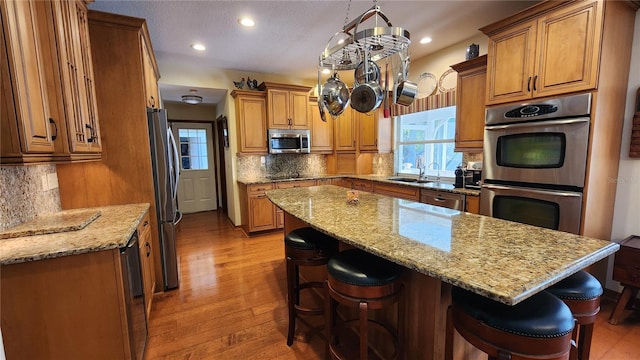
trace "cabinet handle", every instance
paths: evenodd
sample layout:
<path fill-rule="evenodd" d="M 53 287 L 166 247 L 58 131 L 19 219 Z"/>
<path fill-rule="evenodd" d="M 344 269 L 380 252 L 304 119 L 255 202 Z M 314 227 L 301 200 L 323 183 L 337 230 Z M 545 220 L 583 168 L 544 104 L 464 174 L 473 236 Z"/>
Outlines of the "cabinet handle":
<path fill-rule="evenodd" d="M 438 202 L 444 202 L 447 200 L 445 199 L 437 196 L 433 198 L 435 199 L 434 200 Z"/>
<path fill-rule="evenodd" d="M 54 135 L 51 136 L 51 140 L 54 141 L 56 140 L 58 133 L 58 128 L 56 123 L 54 119 L 53 118 L 49 118 L 49 123 L 54 125 L 55 132 Z"/>
<path fill-rule="evenodd" d="M 538 76 L 536 74 L 533 79 L 533 90 L 536 91 L 537 91 L 536 84 Z"/>
<path fill-rule="evenodd" d="M 149 257 L 151 253 L 151 247 L 148 241 L 147 243 L 146 241 L 145 246 L 147 250 L 146 257 Z"/>
<path fill-rule="evenodd" d="M 530 87 L 532 78 L 531 75 L 529 78 L 528 76 L 527 91 L 530 92 L 531 90 L 531 85 Z"/>
<path fill-rule="evenodd" d="M 149 221 L 145 221 L 143 224 L 143 227 L 146 227 L 149 223 Z"/>
<path fill-rule="evenodd" d="M 155 100 L 153 96 L 150 96 L 151 102 L 151 107 L 154 108 L 155 108 L 156 103 Z"/>
<path fill-rule="evenodd" d="M 266 195 L 259 195 L 255 197 L 261 199 L 266 197 Z"/>
<path fill-rule="evenodd" d="M 85 127 L 90 130 L 90 136 L 87 140 L 87 142 L 92 143 L 96 138 L 93 127 L 89 124 L 85 124 Z"/>

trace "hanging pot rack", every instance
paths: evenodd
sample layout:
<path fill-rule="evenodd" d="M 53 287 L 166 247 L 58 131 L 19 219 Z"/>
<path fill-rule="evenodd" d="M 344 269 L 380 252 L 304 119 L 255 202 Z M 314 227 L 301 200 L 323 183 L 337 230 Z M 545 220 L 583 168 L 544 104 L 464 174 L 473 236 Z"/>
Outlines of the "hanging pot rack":
<path fill-rule="evenodd" d="M 319 62 L 319 68 L 330 68 L 334 70 L 354 70 L 364 58 L 375 62 L 395 54 L 408 48 L 410 44 L 410 35 L 408 31 L 400 27 L 394 27 L 387 17 L 380 9 L 379 5 L 375 5 L 360 16 L 349 23 L 340 31 L 331 37 L 320 57 Z M 358 25 L 374 16 L 378 16 L 383 19 L 387 26 L 377 26 L 358 31 Z M 335 43 L 335 38 L 342 38 Z"/>

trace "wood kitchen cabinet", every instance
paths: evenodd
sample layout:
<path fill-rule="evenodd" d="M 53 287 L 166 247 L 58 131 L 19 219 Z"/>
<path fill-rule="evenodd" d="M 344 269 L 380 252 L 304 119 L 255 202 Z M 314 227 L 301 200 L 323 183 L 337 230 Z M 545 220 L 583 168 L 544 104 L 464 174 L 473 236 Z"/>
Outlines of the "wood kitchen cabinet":
<path fill-rule="evenodd" d="M 144 36 L 141 39 L 142 48 L 143 72 L 144 72 L 145 86 L 146 106 L 150 108 L 161 108 L 161 101 L 157 82 L 160 76 L 158 71 L 157 64 L 154 60 L 153 51 L 151 48 L 151 44 L 145 41 Z"/>
<path fill-rule="evenodd" d="M 147 321 L 150 317 L 150 314 L 153 297 L 155 291 L 156 283 L 153 259 L 153 243 L 151 235 L 151 226 L 149 212 L 147 211 L 137 228 L 139 240 L 138 241 L 142 275 L 144 291 L 145 306 Z"/>
<path fill-rule="evenodd" d="M 65 209 L 136 203 L 150 203 L 151 249 L 160 249 L 156 209 L 156 205 L 147 113 L 148 98 L 145 92 L 147 81 L 143 63 L 143 49 L 152 50 L 149 33 L 144 19 L 89 10 L 89 31 L 95 79 L 97 104 L 100 117 L 100 129 L 102 136 L 102 162 L 87 162 L 57 165 L 61 207 Z M 162 266 L 159 251 L 152 252 L 155 279 L 158 279 L 158 292 L 163 290 Z M 148 52 L 149 61 L 156 63 L 153 53 Z"/>
<path fill-rule="evenodd" d="M 80 359 L 135 359 L 129 337 L 129 322 L 134 321 L 127 307 L 125 288 L 127 274 L 123 273 L 122 260 L 118 249 L 114 249 L 1 266 L 0 277 L 2 332 L 7 359 L 49 359 L 53 360 Z"/>
<path fill-rule="evenodd" d="M 238 141 L 238 152 L 250 154 L 268 154 L 267 141 L 266 101 L 264 92 L 245 90 L 234 90 L 231 94 L 235 101 Z"/>
<path fill-rule="evenodd" d="M 355 114 L 357 113 L 354 109 L 348 108 L 339 116 L 335 119 L 331 119 L 334 123 L 334 132 L 335 144 L 334 148 L 336 152 L 343 152 L 341 151 L 354 152 L 357 148 L 357 128 L 358 124 L 357 122 L 358 118 Z"/>
<path fill-rule="evenodd" d="M 383 109 L 379 108 L 375 112 L 366 114 L 354 111 L 352 115 L 355 119 L 358 126 L 357 130 L 358 134 L 358 147 L 360 152 L 389 153 L 392 149 L 392 119 L 383 117 Z"/>
<path fill-rule="evenodd" d="M 455 146 L 454 151 L 459 152 L 482 152 L 483 148 L 484 129 L 485 121 L 485 101 L 487 58 L 488 56 L 484 55 L 479 57 L 450 66 L 458 73 L 457 81 L 456 104 L 456 127 Z"/>
<path fill-rule="evenodd" d="M 35 163 L 55 161 L 95 160 L 100 159 L 101 143 L 96 104 L 95 88 L 88 32 L 87 9 L 83 1 L 10 1 L 0 3 L 2 15 L 2 54 L 0 62 L 2 88 L 0 122 L 2 127 L 0 146 L 0 163 Z"/>
<path fill-rule="evenodd" d="M 351 184 L 351 188 L 355 190 L 365 191 L 368 192 L 372 192 L 373 190 L 373 182 L 370 180 L 357 179 L 353 179 Z"/>
<path fill-rule="evenodd" d="M 321 120 L 317 101 L 317 97 L 311 97 L 308 104 L 308 114 L 310 127 L 311 145 L 311 152 L 316 153 L 332 153 L 334 146 L 334 134 L 333 123 L 334 121 L 329 114 L 325 112 L 327 122 Z"/>
<path fill-rule="evenodd" d="M 420 189 L 420 202 L 441 207 L 457 210 L 463 211 L 465 204 L 465 195 L 453 193 L 448 192 L 428 189 Z"/>
<path fill-rule="evenodd" d="M 480 30 L 488 36 L 488 62 L 486 96 L 486 104 L 489 105 L 593 89 L 597 87 L 604 5 L 603 1 L 578 1 L 567 4 L 559 2 L 547 2 L 538 7 L 528 9 L 509 18 L 485 27 Z"/>
<path fill-rule="evenodd" d="M 267 120 L 269 129 L 309 129 L 308 108 L 310 87 L 293 85 L 270 83 L 260 83 L 259 90 L 266 90 L 267 96 Z"/>
<path fill-rule="evenodd" d="M 420 201 L 420 190 L 418 187 L 406 186 L 392 184 L 381 182 L 373 182 L 373 193 L 399 198 L 415 201 Z"/>
<path fill-rule="evenodd" d="M 466 195 L 465 198 L 465 211 L 471 213 L 475 214 L 479 214 L 480 202 L 480 197 L 478 196 Z"/>

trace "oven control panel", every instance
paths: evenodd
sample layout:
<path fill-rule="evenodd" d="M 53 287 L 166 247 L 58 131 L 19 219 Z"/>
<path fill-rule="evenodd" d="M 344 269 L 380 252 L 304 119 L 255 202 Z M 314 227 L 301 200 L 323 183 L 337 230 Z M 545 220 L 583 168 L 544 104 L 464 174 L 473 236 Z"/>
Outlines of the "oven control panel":
<path fill-rule="evenodd" d="M 523 118 L 534 117 L 544 115 L 551 114 L 558 111 L 558 106 L 554 105 L 546 104 L 530 104 L 513 109 L 505 113 L 505 118 Z"/>

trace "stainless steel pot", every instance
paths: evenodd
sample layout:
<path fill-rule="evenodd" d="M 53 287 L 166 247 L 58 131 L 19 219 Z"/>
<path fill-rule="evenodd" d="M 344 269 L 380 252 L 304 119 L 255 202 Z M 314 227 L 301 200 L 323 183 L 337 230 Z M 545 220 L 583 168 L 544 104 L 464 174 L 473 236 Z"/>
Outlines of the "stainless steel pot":
<path fill-rule="evenodd" d="M 368 82 L 366 83 L 360 84 L 352 91 L 351 98 L 351 107 L 357 111 L 363 113 L 368 113 L 379 107 L 383 99 L 383 91 L 379 83 L 375 82 Z"/>
<path fill-rule="evenodd" d="M 328 79 L 326 84 L 323 87 L 321 97 L 322 104 L 329 114 L 333 116 L 338 116 L 343 113 L 349 104 L 350 100 L 350 95 L 349 90 L 346 84 L 340 80 L 337 73 L 334 73 L 334 75 Z"/>
<path fill-rule="evenodd" d="M 414 100 L 417 93 L 418 88 L 417 84 L 410 81 L 405 80 L 398 84 L 396 91 L 396 96 L 395 103 L 405 106 L 411 105 Z"/>
<path fill-rule="evenodd" d="M 379 82 L 381 77 L 381 73 L 379 67 L 376 63 L 372 61 L 368 61 L 365 66 L 365 62 L 363 60 L 357 67 L 354 72 L 354 78 L 355 82 L 354 84 L 354 88 L 361 84 L 369 82 Z"/>

